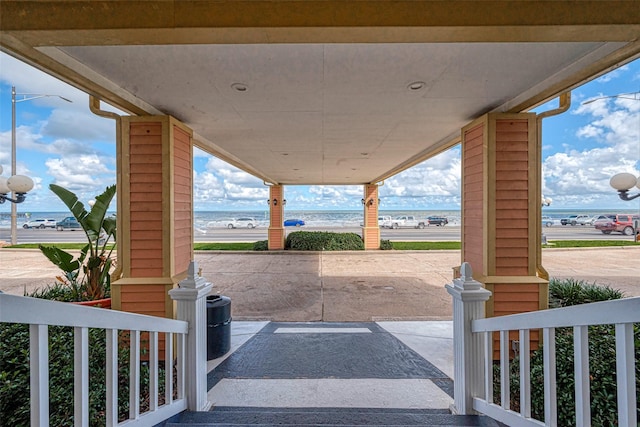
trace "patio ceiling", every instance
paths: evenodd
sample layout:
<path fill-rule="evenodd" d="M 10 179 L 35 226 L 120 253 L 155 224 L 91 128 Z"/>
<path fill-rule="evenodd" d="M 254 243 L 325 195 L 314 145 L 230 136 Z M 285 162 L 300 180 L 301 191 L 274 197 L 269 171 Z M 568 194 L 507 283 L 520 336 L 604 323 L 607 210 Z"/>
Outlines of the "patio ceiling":
<path fill-rule="evenodd" d="M 489 111 L 521 112 L 639 56 L 640 12 L 636 2 L 426 1 L 313 1 L 303 2 L 281 1 L 148 1 L 140 2 L 64 1 L 42 2 L 3 0 L 0 4 L 0 45 L 3 50 L 133 114 L 171 114 L 194 130 L 197 146 L 265 180 L 283 184 L 358 184 L 379 182 L 458 143 L 460 128 Z"/>

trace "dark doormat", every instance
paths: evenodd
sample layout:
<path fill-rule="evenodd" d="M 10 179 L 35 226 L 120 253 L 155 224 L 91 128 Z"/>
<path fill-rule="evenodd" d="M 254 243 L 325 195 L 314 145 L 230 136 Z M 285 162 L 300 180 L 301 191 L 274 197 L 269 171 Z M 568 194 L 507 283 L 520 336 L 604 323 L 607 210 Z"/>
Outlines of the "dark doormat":
<path fill-rule="evenodd" d="M 208 389 L 213 388 L 221 379 L 319 379 L 323 378 L 344 379 L 429 379 L 453 398 L 453 381 L 437 368 L 388 332 L 375 323 L 289 323 L 271 322 L 208 374 Z M 354 332 L 321 332 L 329 328 L 348 329 L 356 328 L 370 331 L 366 333 Z M 306 332 L 298 333 L 275 333 L 280 328 L 285 328 L 289 332 L 304 328 Z"/>

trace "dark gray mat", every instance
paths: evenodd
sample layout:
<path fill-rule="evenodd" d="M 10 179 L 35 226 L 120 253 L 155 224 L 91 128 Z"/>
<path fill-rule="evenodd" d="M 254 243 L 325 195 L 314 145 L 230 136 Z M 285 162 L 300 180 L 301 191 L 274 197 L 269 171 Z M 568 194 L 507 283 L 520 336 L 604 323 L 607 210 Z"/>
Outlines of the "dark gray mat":
<path fill-rule="evenodd" d="M 433 365 L 375 323 L 287 323 L 271 322 L 212 371 L 208 374 L 208 390 L 223 378 L 244 379 L 313 379 L 328 378 L 349 379 L 364 378 L 387 379 L 430 379 L 448 394 L 452 395 L 452 380 Z M 273 333 L 279 328 L 368 328 L 372 333 Z"/>

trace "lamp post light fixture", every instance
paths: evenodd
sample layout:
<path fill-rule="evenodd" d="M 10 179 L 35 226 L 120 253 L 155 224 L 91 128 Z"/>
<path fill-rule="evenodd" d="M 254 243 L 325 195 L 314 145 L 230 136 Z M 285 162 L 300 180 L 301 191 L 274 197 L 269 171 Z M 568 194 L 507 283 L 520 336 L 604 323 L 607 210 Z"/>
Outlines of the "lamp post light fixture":
<path fill-rule="evenodd" d="M 12 181 L 12 185 L 8 187 L 14 194 L 14 198 L 10 199 L 5 196 L 2 201 L 9 200 L 13 202 L 11 206 L 11 244 L 15 245 L 17 241 L 16 233 L 17 229 L 17 214 L 16 203 L 24 202 L 24 192 L 20 197 L 20 193 L 11 186 L 18 186 L 15 182 L 15 178 L 20 176 L 16 175 L 16 103 L 28 101 L 46 97 L 57 97 L 67 102 L 73 101 L 59 95 L 28 93 L 16 93 L 15 86 L 12 86 L 11 95 L 12 108 L 11 149 L 11 171 L 12 177 L 7 180 L 7 182 Z M 18 180 L 23 186 L 25 181 L 20 178 Z M 28 191 L 33 187 L 33 182 L 29 179 L 31 186 Z"/>
<path fill-rule="evenodd" d="M 617 190 L 620 198 L 625 201 L 630 201 L 640 197 L 640 193 L 630 196 L 628 192 L 631 188 L 636 187 L 640 190 L 640 178 L 638 178 L 634 175 L 630 173 L 619 173 L 610 178 L 610 186 Z"/>
<path fill-rule="evenodd" d="M 6 200 L 15 204 L 22 203 L 26 198 L 26 193 L 32 189 L 34 185 L 33 181 L 29 177 L 22 175 L 14 175 L 9 178 L 7 178 L 0 176 L 0 204 L 3 204 Z M 15 194 L 14 199 L 10 198 L 7 194 L 11 192 Z M 0 164 L 0 174 L 1 176 L 3 169 Z"/>

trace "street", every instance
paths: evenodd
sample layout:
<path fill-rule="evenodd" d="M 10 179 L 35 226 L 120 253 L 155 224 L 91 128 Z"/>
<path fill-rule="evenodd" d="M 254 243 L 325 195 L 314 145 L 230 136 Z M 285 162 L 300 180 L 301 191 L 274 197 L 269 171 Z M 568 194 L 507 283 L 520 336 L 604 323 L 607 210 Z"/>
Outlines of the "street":
<path fill-rule="evenodd" d="M 424 229 L 381 229 L 381 238 L 393 241 L 460 241 L 460 226 L 431 226 Z M 633 236 L 625 236 L 619 233 L 606 235 L 590 226 L 554 226 L 552 227 L 543 227 L 542 231 L 549 241 L 558 240 L 632 240 Z M 252 229 L 209 229 L 205 232 L 195 230 L 194 242 L 252 242 L 267 239 L 267 228 L 260 227 Z M 80 230 L 70 231 L 58 231 L 51 229 L 26 229 L 18 228 L 17 233 L 17 243 L 86 242 L 85 234 Z M 296 231 L 325 231 L 362 233 L 362 229 L 358 227 L 348 228 L 337 227 L 333 228 L 325 227 L 320 228 L 306 227 L 286 227 L 287 234 Z M 10 242 L 11 238 L 9 229 L 0 229 L 0 241 Z"/>

